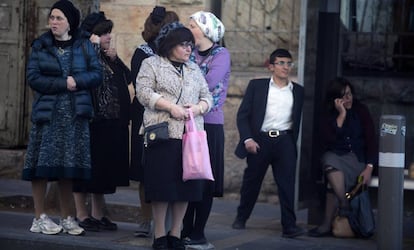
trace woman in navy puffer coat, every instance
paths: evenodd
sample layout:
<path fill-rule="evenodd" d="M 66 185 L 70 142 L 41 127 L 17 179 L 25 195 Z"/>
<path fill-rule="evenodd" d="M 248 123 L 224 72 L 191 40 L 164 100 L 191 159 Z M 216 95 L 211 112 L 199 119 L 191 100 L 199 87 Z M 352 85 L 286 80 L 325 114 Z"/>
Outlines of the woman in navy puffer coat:
<path fill-rule="evenodd" d="M 27 79 L 30 86 L 35 92 L 36 96 L 33 103 L 32 120 L 35 123 L 45 121 L 50 121 L 58 94 L 64 92 L 68 92 L 66 78 L 63 74 L 63 70 L 59 59 L 54 52 L 53 36 L 50 31 L 41 36 L 32 43 L 32 54 L 27 66 Z M 87 118 L 92 118 L 93 110 L 90 93 L 90 89 L 102 83 L 102 66 L 97 59 L 96 53 L 89 40 L 79 39 L 74 39 L 72 50 L 70 75 L 75 79 L 77 91 L 73 92 L 74 108 L 75 115 Z"/>
<path fill-rule="evenodd" d="M 34 99 L 32 107 L 32 126 L 29 136 L 29 141 L 22 175 L 22 179 L 32 181 L 32 188 L 35 212 L 35 216 L 30 231 L 35 233 L 56 234 L 62 231 L 74 235 L 84 234 L 84 229 L 80 227 L 72 214 L 72 180 L 88 180 L 91 175 L 90 137 L 89 122 L 93 116 L 92 100 L 90 90 L 102 83 L 103 69 L 98 59 L 96 52 L 87 37 L 83 37 L 78 29 L 80 18 L 80 14 L 70 1 L 60 0 L 53 5 L 50 12 L 48 22 L 50 30 L 43 34 L 32 43 L 32 50 L 27 66 L 27 81 L 34 92 Z M 52 221 L 45 213 L 44 204 L 47 182 L 57 180 L 59 188 L 61 217 L 59 225 Z"/>

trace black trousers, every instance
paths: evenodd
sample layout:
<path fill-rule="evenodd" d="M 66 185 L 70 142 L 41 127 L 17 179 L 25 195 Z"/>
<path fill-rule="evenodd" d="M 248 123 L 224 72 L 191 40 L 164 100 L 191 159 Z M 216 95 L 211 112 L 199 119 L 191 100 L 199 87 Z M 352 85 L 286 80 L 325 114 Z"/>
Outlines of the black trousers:
<path fill-rule="evenodd" d="M 258 197 L 264 177 L 269 166 L 271 164 L 274 179 L 278 188 L 278 192 L 281 210 L 281 223 L 284 230 L 296 225 L 296 217 L 294 209 L 295 180 L 297 152 L 296 145 L 291 134 L 287 134 L 274 138 L 261 134 L 257 141 L 260 146 L 260 151 L 256 154 L 249 154 L 247 157 L 247 167 L 244 172 L 240 195 L 241 193 L 240 203 L 237 212 L 237 218 L 245 222 L 250 216 Z"/>

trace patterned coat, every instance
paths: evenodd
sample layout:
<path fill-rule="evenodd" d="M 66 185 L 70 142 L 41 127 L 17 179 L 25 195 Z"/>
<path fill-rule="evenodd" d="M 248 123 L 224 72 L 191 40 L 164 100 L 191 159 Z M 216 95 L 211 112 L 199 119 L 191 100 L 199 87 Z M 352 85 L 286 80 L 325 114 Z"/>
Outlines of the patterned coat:
<path fill-rule="evenodd" d="M 152 125 L 165 121 L 169 121 L 169 134 L 170 138 L 181 139 L 184 131 L 184 121 L 179 121 L 175 119 L 170 119 L 170 115 L 168 112 L 154 109 L 156 102 L 162 97 L 171 102 L 179 105 L 192 104 L 196 104 L 201 100 L 207 102 L 210 110 L 212 106 L 212 97 L 209 91 L 207 83 L 198 65 L 189 61 L 183 65 L 183 78 L 171 63 L 165 58 L 157 56 L 153 56 L 143 60 L 137 79 L 137 96 L 139 101 L 145 108 L 143 119 L 143 124 L 139 133 L 143 133 L 143 128 Z M 198 129 L 203 129 L 203 116 L 195 116 L 195 122 Z"/>

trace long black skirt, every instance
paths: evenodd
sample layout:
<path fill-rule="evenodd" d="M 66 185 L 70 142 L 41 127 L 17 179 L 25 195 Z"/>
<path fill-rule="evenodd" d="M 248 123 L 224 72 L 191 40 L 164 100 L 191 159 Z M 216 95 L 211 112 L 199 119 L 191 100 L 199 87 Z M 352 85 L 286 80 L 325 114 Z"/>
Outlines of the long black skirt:
<path fill-rule="evenodd" d="M 91 123 L 90 127 L 91 139 L 91 150 L 92 178 L 88 181 L 75 181 L 73 185 L 73 192 L 81 192 L 107 194 L 115 193 L 117 186 L 129 186 L 129 132 L 127 124 L 123 124 L 118 120 L 105 120 Z"/>
<path fill-rule="evenodd" d="M 224 173 L 224 129 L 222 124 L 203 124 L 206 131 L 207 135 L 210 157 L 213 175 L 215 180 L 213 181 L 205 180 L 205 190 L 203 191 L 210 193 L 214 197 L 223 197 Z"/>
<path fill-rule="evenodd" d="M 182 140 L 175 139 L 171 139 L 166 142 L 163 142 L 144 149 L 144 176 L 145 198 L 147 202 L 156 201 L 170 202 L 181 201 L 200 201 L 202 198 L 202 181 L 198 180 L 192 180 L 184 182 L 182 179 Z"/>

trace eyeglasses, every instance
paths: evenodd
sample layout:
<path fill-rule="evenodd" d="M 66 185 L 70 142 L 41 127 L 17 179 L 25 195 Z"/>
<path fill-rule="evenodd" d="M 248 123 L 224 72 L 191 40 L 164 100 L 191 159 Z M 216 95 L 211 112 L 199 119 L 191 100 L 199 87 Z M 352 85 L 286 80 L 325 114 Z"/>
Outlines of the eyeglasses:
<path fill-rule="evenodd" d="M 49 18 L 50 21 L 55 21 L 55 20 L 59 22 L 61 22 L 65 20 L 65 18 L 61 16 L 56 16 L 50 15 Z"/>
<path fill-rule="evenodd" d="M 352 97 L 353 96 L 352 92 L 349 91 L 348 93 L 348 91 L 346 92 L 342 95 L 342 98 L 348 97 Z"/>
<path fill-rule="evenodd" d="M 181 42 L 179 45 L 184 48 L 190 47 L 192 50 L 194 47 L 194 43 L 190 41 L 184 41 L 185 42 Z"/>
<path fill-rule="evenodd" d="M 281 66 L 281 67 L 285 66 L 285 65 L 289 67 L 289 68 L 294 66 L 294 63 L 292 62 L 279 61 L 279 62 L 270 63 L 270 64 L 275 65 Z"/>

